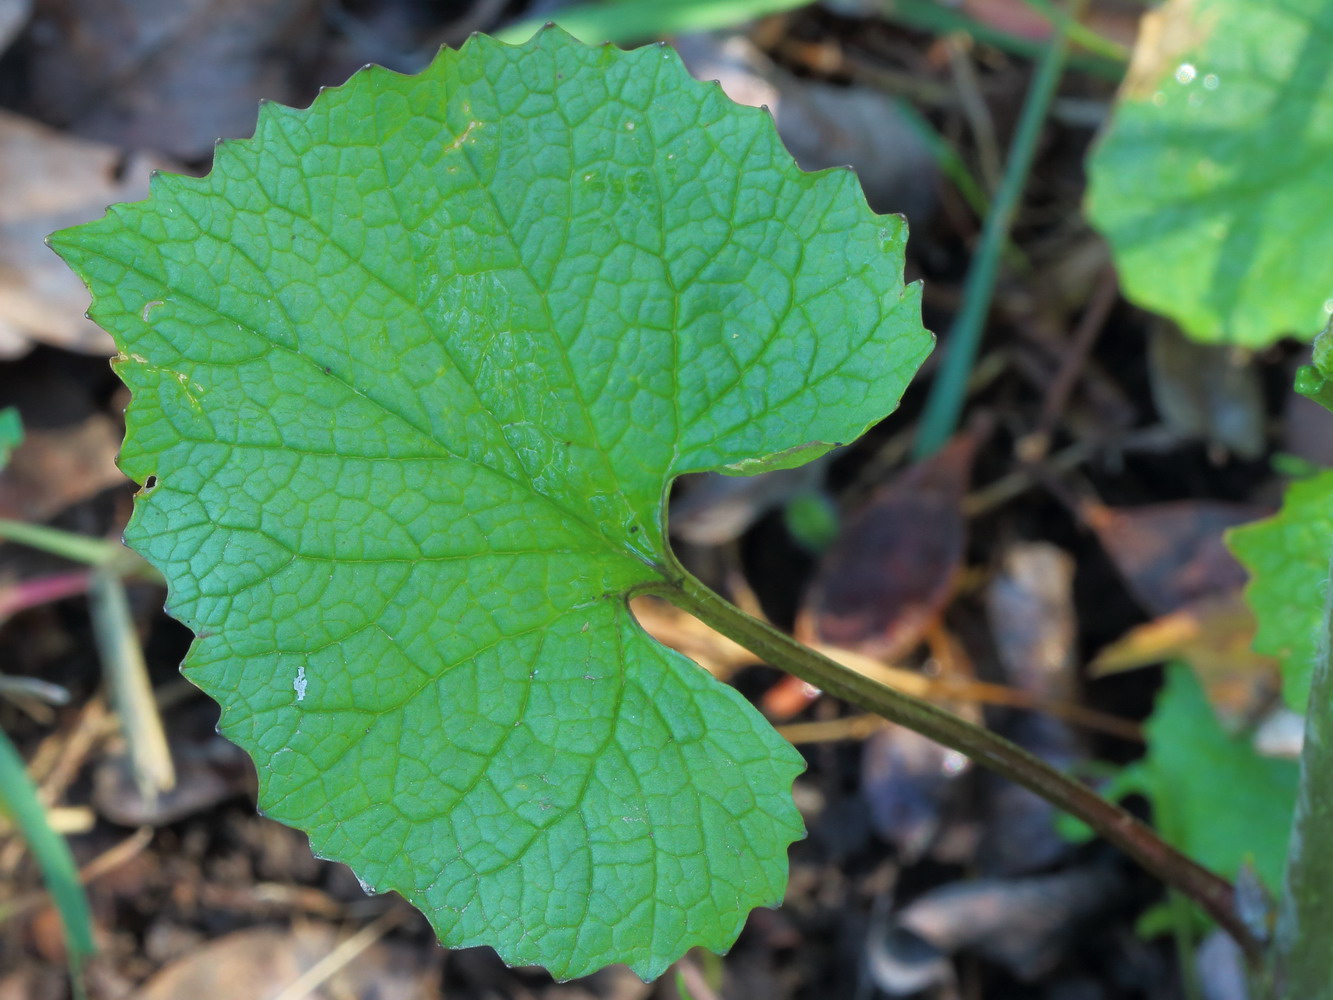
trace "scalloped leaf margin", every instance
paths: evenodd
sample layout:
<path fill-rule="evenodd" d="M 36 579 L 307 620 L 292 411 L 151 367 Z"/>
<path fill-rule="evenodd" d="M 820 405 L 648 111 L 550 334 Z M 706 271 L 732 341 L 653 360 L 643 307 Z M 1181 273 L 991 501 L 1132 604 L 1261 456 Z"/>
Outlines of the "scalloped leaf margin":
<path fill-rule="evenodd" d="M 716 87 L 692 81 L 671 49 L 588 48 L 555 29 L 513 47 L 479 35 L 411 78 L 370 66 L 305 110 L 263 105 L 254 139 L 223 143 L 207 178 L 155 177 L 150 198 L 50 239 L 95 294 L 91 315 L 117 339 L 117 372 L 133 391 L 121 467 L 142 486 L 126 539 L 170 581 L 169 611 L 197 633 L 183 670 L 223 706 L 222 731 L 256 758 L 265 813 L 306 831 L 317 854 L 349 864 L 370 890 L 396 890 L 424 912 L 446 946 L 491 945 L 511 964 L 540 964 L 565 979 L 620 961 L 651 979 L 694 944 L 725 951 L 755 905 L 777 905 L 785 888 L 787 846 L 803 832 L 789 789 L 803 761 L 736 692 L 646 636 L 628 612 L 627 596 L 646 588 L 670 593 L 675 564 L 666 548 L 664 495 L 680 472 L 782 464 L 812 442 L 850 441 L 891 410 L 933 342 L 920 323 L 919 287 L 902 283 L 905 223 L 871 213 L 850 171 L 799 172 L 764 112 L 733 106 Z"/>

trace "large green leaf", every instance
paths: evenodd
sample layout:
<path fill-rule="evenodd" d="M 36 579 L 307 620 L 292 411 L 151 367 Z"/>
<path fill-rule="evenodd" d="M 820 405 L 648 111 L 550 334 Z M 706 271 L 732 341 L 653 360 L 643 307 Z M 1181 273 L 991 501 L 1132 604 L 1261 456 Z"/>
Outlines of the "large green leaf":
<path fill-rule="evenodd" d="M 1109 126 L 1090 161 L 1089 215 L 1110 241 L 1127 295 L 1143 305 L 1171 317 L 1196 339 L 1261 346 L 1288 334 L 1310 339 L 1326 320 L 1324 302 L 1333 299 L 1333 81 L 1327 41 L 1333 36 L 1333 4 L 1327 0 L 1172 0 L 1146 21 L 1140 49 Z"/>
<path fill-rule="evenodd" d="M 370 888 L 399 891 L 426 913 L 447 945 L 493 944 L 509 963 L 539 963 L 566 977 L 618 960 L 651 978 L 692 944 L 727 948 L 751 907 L 782 898 L 787 845 L 802 832 L 789 789 L 802 761 L 735 692 L 645 636 L 628 612 L 625 595 L 674 579 L 663 528 L 665 487 L 680 472 L 789 465 L 856 436 L 891 409 L 932 342 L 920 325 L 918 288 L 902 283 L 903 221 L 871 214 L 848 170 L 802 175 L 779 143 L 770 118 L 690 79 L 671 49 L 590 49 L 553 29 L 516 48 L 480 36 L 412 78 L 371 66 L 303 111 L 266 104 L 253 140 L 223 144 L 208 178 L 155 177 L 151 197 L 51 240 L 94 290 L 93 316 L 117 338 L 119 374 L 134 390 L 121 466 L 143 486 L 126 538 L 171 581 L 170 611 L 198 633 L 184 670 L 224 706 L 222 730 L 257 758 L 263 810 L 308 832 L 316 852 L 349 863 Z"/>
<path fill-rule="evenodd" d="M 1278 657 L 1282 669 L 1284 699 L 1296 710 L 1305 711 L 1315 664 L 1320 654 L 1330 557 L 1333 552 L 1333 472 L 1326 472 L 1290 484 L 1279 515 L 1230 531 L 1227 543 L 1252 576 L 1245 593 L 1259 623 L 1254 644 L 1257 651 Z"/>

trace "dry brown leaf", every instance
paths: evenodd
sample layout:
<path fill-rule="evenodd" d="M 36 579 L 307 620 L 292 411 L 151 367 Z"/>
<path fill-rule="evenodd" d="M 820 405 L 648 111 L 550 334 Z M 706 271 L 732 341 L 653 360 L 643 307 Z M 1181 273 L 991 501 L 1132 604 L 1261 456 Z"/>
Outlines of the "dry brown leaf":
<path fill-rule="evenodd" d="M 1255 617 L 1238 589 L 1223 594 L 1204 597 L 1132 630 L 1097 654 L 1089 667 L 1094 676 L 1102 676 L 1174 660 L 1188 663 L 1199 677 L 1211 702 L 1225 721 L 1237 726 L 1253 719 L 1255 710 L 1271 701 L 1280 684 L 1277 660 L 1252 651 Z"/>
<path fill-rule="evenodd" d="M 1201 18 L 1196 12 L 1197 0 L 1169 0 L 1165 4 L 1143 16 L 1128 71 L 1122 86 L 1121 95 L 1132 98 L 1141 98 L 1151 95 L 1158 87 L 1165 72 L 1176 64 L 1182 55 L 1201 45 L 1211 32 L 1211 19 Z"/>
<path fill-rule="evenodd" d="M 28 54 L 32 106 L 41 109 L 43 118 L 63 125 L 76 135 L 161 152 L 187 161 L 208 158 L 216 139 L 249 135 L 253 129 L 256 104 L 263 98 L 301 104 L 314 95 L 294 87 L 294 57 L 301 55 L 300 40 L 318 37 L 318 0 L 46 0 L 40 10 L 36 33 L 41 39 Z"/>
<path fill-rule="evenodd" d="M 739 667 L 757 662 L 756 657 L 742 646 L 665 600 L 648 595 L 632 599 L 631 610 L 640 625 L 656 640 L 690 658 L 719 679 L 725 680 Z"/>
<path fill-rule="evenodd" d="M 1230 592 L 1243 585 L 1248 576 L 1223 543 L 1223 533 L 1229 528 L 1258 519 L 1271 512 L 1265 509 L 1222 502 L 1189 500 L 1114 509 L 1093 501 L 1084 502 L 1081 513 L 1130 589 L 1146 610 L 1155 615 L 1164 615 L 1201 597 Z"/>
<path fill-rule="evenodd" d="M 786 676 L 767 689 L 760 700 L 760 708 L 768 719 L 778 722 L 784 722 L 797 716 L 821 696 L 822 692 L 812 685 L 794 676 Z"/>
<path fill-rule="evenodd" d="M 947 803 L 955 792 L 958 779 L 969 769 L 970 761 L 964 756 L 909 729 L 895 725 L 876 730 L 864 743 L 861 762 L 861 795 L 868 808 L 871 824 L 880 837 L 895 847 L 902 862 L 910 864 L 925 856 L 932 846 L 944 822 Z"/>
<path fill-rule="evenodd" d="M 1002 571 L 986 590 L 988 616 L 997 652 L 1012 685 L 1030 694 L 1046 698 L 1071 699 L 1075 692 L 1075 647 L 1077 632 L 1072 590 L 1074 574 L 1073 558 L 1055 546 L 1044 542 L 1018 543 L 1006 552 Z"/>
<path fill-rule="evenodd" d="M 127 481 L 115 464 L 122 431 L 115 421 L 104 414 L 95 413 L 73 426 L 49 429 L 28 426 L 22 444 L 12 453 L 10 463 L 0 474 L 0 517 L 35 522 L 45 521 L 73 504 Z"/>
<path fill-rule="evenodd" d="M 10 113 L 0 112 L 0 359 L 25 355 L 34 341 L 92 354 L 114 354 L 111 337 L 83 316 L 90 299 L 80 280 L 43 243 L 51 231 L 101 216 L 109 203 L 140 200 L 147 195 L 150 170 L 171 167 L 167 162 L 139 154 L 126 157 L 121 148 L 71 137 Z"/>
<path fill-rule="evenodd" d="M 847 521 L 836 542 L 825 553 L 798 618 L 797 635 L 803 642 L 832 644 L 886 662 L 897 660 L 917 646 L 951 600 L 964 551 L 967 530 L 961 504 L 968 487 L 977 440 L 974 434 L 963 434 L 930 459 L 921 462 L 875 493 L 867 504 Z"/>
<path fill-rule="evenodd" d="M 1037 698 L 1074 702 L 1078 696 L 1076 643 L 1077 627 L 1073 598 L 1074 560 L 1062 550 L 1045 542 L 1016 543 L 1006 551 L 1002 568 L 986 590 L 987 615 L 1006 677 L 1021 691 Z M 1030 791 L 1011 782 L 986 780 L 983 785 L 987 798 L 987 821 L 978 849 L 977 864 L 986 874 L 1011 876 L 1049 869 L 1067 855 L 1070 844 L 1056 832 L 1053 806 Z M 1080 737 L 1058 716 L 1037 714 L 1011 719 L 1008 735 L 1022 747 L 1063 771 L 1081 757 Z"/>
<path fill-rule="evenodd" d="M 1165 321 L 1154 325 L 1149 342 L 1149 373 L 1153 399 L 1167 426 L 1184 438 L 1198 438 L 1207 443 L 1212 451 L 1224 456 L 1228 451 L 1248 460 L 1258 458 L 1265 449 L 1265 406 L 1259 370 L 1245 353 L 1229 345 L 1202 344 L 1190 340 Z"/>
<path fill-rule="evenodd" d="M 725 93 L 738 103 L 769 108 L 782 140 L 803 169 L 814 170 L 849 164 L 855 168 L 868 200 L 876 210 L 924 214 L 933 201 L 937 170 L 935 160 L 917 130 L 888 96 L 872 88 L 836 86 L 795 76 L 771 61 L 753 42 L 741 35 L 694 34 L 680 37 L 675 44 L 691 73 L 699 79 L 719 81 Z"/>
<path fill-rule="evenodd" d="M 291 929 L 253 928 L 225 935 L 162 969 L 145 984 L 135 1000 L 180 1000 L 184 998 L 225 998 L 229 1000 L 268 1000 L 330 953 L 337 946 L 338 934 L 328 925 L 302 921 Z M 315 1000 L 432 1000 L 438 996 L 431 953 L 380 940 L 308 996 Z"/>
<path fill-rule="evenodd" d="M 882 918 L 868 938 L 869 971 L 877 983 L 893 996 L 905 996 L 931 984 L 938 960 L 959 951 L 980 954 L 1001 965 L 1022 981 L 1035 980 L 1065 957 L 1079 937 L 1119 907 L 1127 893 L 1128 881 L 1113 867 L 1095 865 L 1027 879 L 981 879 L 933 888 L 896 914 Z"/>
<path fill-rule="evenodd" d="M 716 546 L 736 540 L 768 511 L 784 505 L 794 497 L 821 487 L 826 470 L 826 460 L 822 459 L 800 467 L 744 477 L 727 476 L 720 473 L 704 473 L 687 476 L 679 494 L 672 498 L 668 528 L 672 535 L 690 544 Z"/>

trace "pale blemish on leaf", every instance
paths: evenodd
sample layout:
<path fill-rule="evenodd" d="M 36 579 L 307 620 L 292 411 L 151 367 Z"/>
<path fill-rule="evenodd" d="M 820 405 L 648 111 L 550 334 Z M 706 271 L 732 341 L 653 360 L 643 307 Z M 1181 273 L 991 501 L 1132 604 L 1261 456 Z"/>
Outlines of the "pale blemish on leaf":
<path fill-rule="evenodd" d="M 1200 16 L 1198 0 L 1169 0 L 1158 9 L 1145 12 L 1142 17 L 1130 64 L 1121 87 L 1121 97 L 1129 99 L 1148 100 L 1172 78 L 1180 82 L 1180 66 L 1190 66 L 1190 75 L 1199 72 L 1189 60 L 1195 52 L 1205 44 L 1216 22 L 1216 14 L 1212 12 Z"/>

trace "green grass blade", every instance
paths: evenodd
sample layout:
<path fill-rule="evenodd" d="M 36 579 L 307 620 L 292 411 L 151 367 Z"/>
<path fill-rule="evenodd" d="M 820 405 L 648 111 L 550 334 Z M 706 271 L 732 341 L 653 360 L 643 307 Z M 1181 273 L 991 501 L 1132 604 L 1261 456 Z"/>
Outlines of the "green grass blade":
<path fill-rule="evenodd" d="M 925 116 L 910 101 L 894 98 L 894 104 L 903 119 L 927 148 L 938 167 L 948 180 L 953 184 L 967 204 L 980 218 L 986 217 L 990 209 L 990 200 L 961 156 Z"/>
<path fill-rule="evenodd" d="M 4 733 L 0 731 L 0 811 L 15 824 L 37 860 L 45 883 L 56 905 L 65 928 L 71 973 L 78 987 L 82 962 L 94 953 L 91 915 L 73 858 L 64 839 L 51 828 L 36 790 L 15 747 Z"/>
<path fill-rule="evenodd" d="M 1005 171 L 966 278 L 963 303 L 944 344 L 940 368 L 931 388 L 914 448 L 914 457 L 925 458 L 937 451 L 954 432 L 964 405 L 966 387 L 992 302 L 1001 255 L 1025 187 L 1040 133 L 1065 65 L 1069 39 L 1058 25 L 1037 68 L 1024 103 Z"/>

